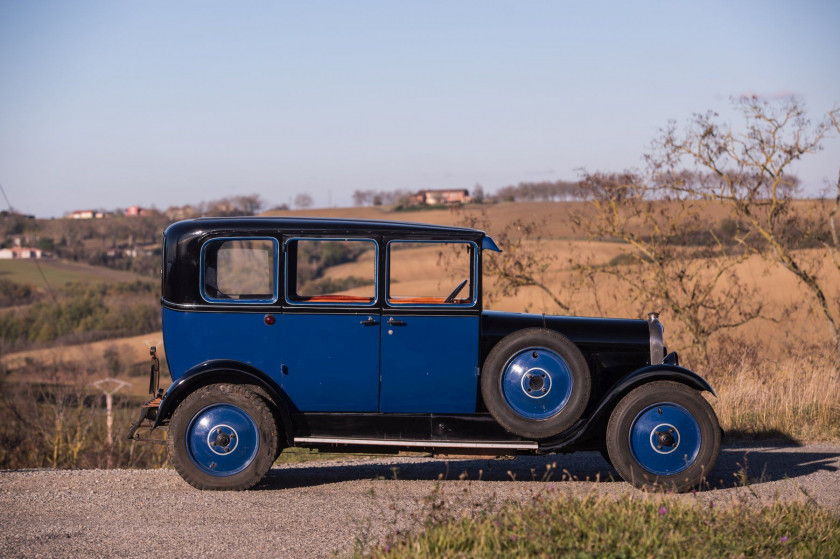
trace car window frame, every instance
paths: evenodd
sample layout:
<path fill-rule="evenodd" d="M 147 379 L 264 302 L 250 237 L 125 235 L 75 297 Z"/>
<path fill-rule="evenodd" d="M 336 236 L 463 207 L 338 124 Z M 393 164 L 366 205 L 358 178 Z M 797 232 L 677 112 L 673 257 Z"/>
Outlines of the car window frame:
<path fill-rule="evenodd" d="M 396 238 L 388 240 L 385 246 L 385 279 L 384 300 L 390 309 L 416 308 L 453 309 L 457 308 L 464 309 L 475 308 L 478 303 L 478 280 L 479 246 L 475 241 L 464 239 L 419 239 Z M 469 286 L 471 290 L 470 296 L 472 300 L 471 303 L 406 303 L 392 302 L 390 294 L 391 259 L 389 246 L 393 243 L 420 244 L 464 244 L 473 246 L 472 258 L 470 264 L 470 278 Z"/>
<path fill-rule="evenodd" d="M 275 304 L 279 299 L 279 278 L 280 246 L 279 242 L 275 237 L 265 236 L 237 236 L 227 237 L 213 237 L 203 242 L 200 250 L 199 267 L 199 294 L 207 303 L 214 304 L 251 305 L 268 305 Z M 222 299 L 210 297 L 205 290 L 205 260 L 207 247 L 212 243 L 218 242 L 222 243 L 229 241 L 271 241 L 274 249 L 274 266 L 273 299 Z"/>
<path fill-rule="evenodd" d="M 284 285 L 283 292 L 285 303 L 290 306 L 297 307 L 315 306 L 319 307 L 330 306 L 347 306 L 365 308 L 376 306 L 379 302 L 379 289 L 380 245 L 377 239 L 370 237 L 322 236 L 290 236 L 283 239 L 284 275 Z M 289 272 L 290 260 L 288 248 L 288 243 L 301 240 L 308 241 L 322 241 L 371 242 L 374 247 L 374 298 L 369 302 L 333 301 L 297 301 L 290 299 L 289 282 Z"/>

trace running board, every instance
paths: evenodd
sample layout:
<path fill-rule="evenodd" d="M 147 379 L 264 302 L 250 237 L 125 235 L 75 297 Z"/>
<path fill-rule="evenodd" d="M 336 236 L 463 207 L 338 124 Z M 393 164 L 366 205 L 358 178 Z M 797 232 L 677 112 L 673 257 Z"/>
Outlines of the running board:
<path fill-rule="evenodd" d="M 295 437 L 294 444 L 328 444 L 374 446 L 418 447 L 431 448 L 491 449 L 510 450 L 538 450 L 538 443 L 534 441 L 508 442 L 485 442 L 418 440 L 372 439 L 342 438 L 310 437 Z"/>

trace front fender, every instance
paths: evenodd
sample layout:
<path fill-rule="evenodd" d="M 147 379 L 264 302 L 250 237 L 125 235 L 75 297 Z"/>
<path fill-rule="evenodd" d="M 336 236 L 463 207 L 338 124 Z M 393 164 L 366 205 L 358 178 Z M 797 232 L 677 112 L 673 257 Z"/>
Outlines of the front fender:
<path fill-rule="evenodd" d="M 196 366 L 189 370 L 169 387 L 161 400 L 152 429 L 154 429 L 170 418 L 179 404 L 191 393 L 200 387 L 215 383 L 250 384 L 260 387 L 275 405 L 283 425 L 286 437 L 290 442 L 293 432 L 290 411 L 290 403 L 284 392 L 273 379 L 260 370 L 248 364 L 236 361 L 224 360 L 211 360 Z"/>
<path fill-rule="evenodd" d="M 602 399 L 602 403 L 616 394 L 624 393 L 641 384 L 655 380 L 669 380 L 681 383 L 700 391 L 707 391 L 716 397 L 716 394 L 709 383 L 702 377 L 693 371 L 676 365 L 658 364 L 639 369 L 628 374 L 616 383 Z"/>
<path fill-rule="evenodd" d="M 707 381 L 699 375 L 690 370 L 674 365 L 659 364 L 638 369 L 628 374 L 618 381 L 600 400 L 594 410 L 585 420 L 581 420 L 578 425 L 554 439 L 546 440 L 539 446 L 542 451 L 554 451 L 583 439 L 587 433 L 612 411 L 622 397 L 635 388 L 649 382 L 662 380 L 678 382 L 700 391 L 707 391 L 716 396 L 715 392 Z"/>

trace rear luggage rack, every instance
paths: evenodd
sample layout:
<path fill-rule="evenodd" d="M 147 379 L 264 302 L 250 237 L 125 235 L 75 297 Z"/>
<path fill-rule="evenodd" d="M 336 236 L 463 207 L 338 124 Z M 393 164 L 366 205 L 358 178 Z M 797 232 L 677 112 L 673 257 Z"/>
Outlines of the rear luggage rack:
<path fill-rule="evenodd" d="M 151 360 L 149 394 L 154 397 L 147 401 L 142 405 L 139 419 L 130 426 L 127 439 L 158 444 L 165 444 L 166 440 L 152 438 L 151 434 L 154 429 L 154 422 L 157 416 L 157 412 L 161 402 L 163 394 L 163 390 L 159 387 L 160 377 L 160 365 L 159 360 L 156 354 L 156 346 L 151 346 L 150 351 Z M 141 428 L 148 430 L 143 437 L 138 432 Z M 143 424 L 147 419 L 149 423 L 146 425 Z"/>

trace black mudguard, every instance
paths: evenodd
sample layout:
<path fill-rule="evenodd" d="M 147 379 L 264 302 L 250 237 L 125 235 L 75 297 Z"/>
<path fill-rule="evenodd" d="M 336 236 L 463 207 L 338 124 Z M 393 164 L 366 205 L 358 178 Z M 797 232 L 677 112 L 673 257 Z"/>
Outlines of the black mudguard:
<path fill-rule="evenodd" d="M 200 387 L 215 383 L 248 384 L 260 387 L 273 402 L 283 424 L 288 444 L 291 445 L 293 437 L 290 402 L 281 388 L 267 375 L 258 369 L 250 365 L 236 361 L 222 360 L 213 360 L 201 364 L 189 370 L 169 387 L 161 400 L 153 426 L 154 429 L 169 420 L 177 407 L 189 394 Z"/>
<path fill-rule="evenodd" d="M 571 428 L 558 436 L 541 442 L 540 447 L 540 453 L 546 453 L 555 452 L 585 438 L 593 428 L 606 418 L 622 397 L 635 388 L 649 382 L 666 380 L 680 383 L 699 391 L 707 391 L 716 396 L 715 392 L 707 381 L 699 375 L 690 370 L 674 365 L 661 364 L 644 367 L 628 374 L 611 387 L 595 407 L 594 411 Z"/>

